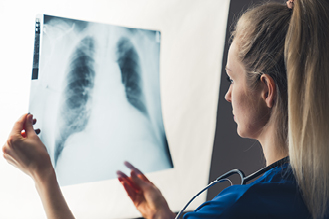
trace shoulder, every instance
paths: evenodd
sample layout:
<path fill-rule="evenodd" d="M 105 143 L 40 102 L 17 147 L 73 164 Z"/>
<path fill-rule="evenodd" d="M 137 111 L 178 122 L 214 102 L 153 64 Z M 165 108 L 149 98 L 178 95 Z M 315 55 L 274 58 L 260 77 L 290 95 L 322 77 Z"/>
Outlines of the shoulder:
<path fill-rule="evenodd" d="M 221 214 L 222 218 L 239 218 L 248 215 L 253 218 L 281 218 L 279 219 L 288 218 L 310 218 L 310 216 L 301 194 L 295 181 L 293 180 L 285 180 L 283 179 L 278 181 L 263 181 L 255 183 L 248 188 L 240 198 L 233 203 L 228 207 Z"/>
<path fill-rule="evenodd" d="M 204 203 L 194 212 L 189 213 L 186 218 L 240 218 L 244 217 L 251 218 L 308 218 L 310 217 L 292 173 L 288 167 L 280 167 L 266 172 L 261 178 L 254 182 L 247 185 L 237 185 L 231 186 L 224 190 L 212 200 Z"/>

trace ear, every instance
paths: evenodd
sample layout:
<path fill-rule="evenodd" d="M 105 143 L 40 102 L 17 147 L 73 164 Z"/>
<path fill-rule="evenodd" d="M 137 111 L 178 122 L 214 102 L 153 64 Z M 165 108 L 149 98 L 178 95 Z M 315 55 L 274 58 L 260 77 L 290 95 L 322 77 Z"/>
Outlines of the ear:
<path fill-rule="evenodd" d="M 260 78 L 260 81 L 262 89 L 261 94 L 262 98 L 265 102 L 268 108 L 272 108 L 274 106 L 276 95 L 276 85 L 272 77 L 267 74 L 262 74 Z"/>

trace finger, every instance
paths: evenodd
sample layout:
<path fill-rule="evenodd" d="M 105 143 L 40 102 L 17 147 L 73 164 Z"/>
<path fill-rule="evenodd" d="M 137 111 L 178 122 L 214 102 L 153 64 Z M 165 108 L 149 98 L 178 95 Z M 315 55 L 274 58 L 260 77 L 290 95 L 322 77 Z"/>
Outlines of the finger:
<path fill-rule="evenodd" d="M 135 168 L 132 164 L 127 161 L 125 161 L 124 164 L 127 168 L 131 169 L 135 169 Z"/>
<path fill-rule="evenodd" d="M 36 135 L 35 131 L 33 127 L 33 116 L 32 114 L 28 114 L 26 118 L 24 126 L 25 128 L 26 135 L 27 137 L 31 136 Z"/>
<path fill-rule="evenodd" d="M 127 178 L 129 178 L 126 174 L 119 170 L 116 172 L 116 173 L 118 177 Z"/>
<path fill-rule="evenodd" d="M 139 176 L 141 176 L 140 174 L 138 175 L 135 170 L 135 169 L 131 171 L 131 176 L 132 182 L 133 182 L 143 190 L 144 190 L 145 186 L 147 186 L 149 183 L 149 181 L 146 181 L 140 178 Z"/>
<path fill-rule="evenodd" d="M 21 136 L 24 138 L 26 138 L 26 133 L 24 129 L 22 132 L 21 130 Z"/>
<path fill-rule="evenodd" d="M 21 134 L 21 132 L 24 128 L 25 121 L 28 114 L 25 114 L 23 115 L 18 119 L 14 125 L 10 134 L 10 136 L 18 136 L 16 135 Z"/>
<path fill-rule="evenodd" d="M 135 170 L 137 174 L 137 176 L 141 179 L 146 182 L 150 182 L 148 179 L 139 169 L 135 168 Z"/>
<path fill-rule="evenodd" d="M 141 191 L 137 184 L 133 182 L 127 175 L 120 171 L 117 171 L 118 179 L 125 182 L 132 188 L 136 191 L 134 192 L 139 192 Z"/>
<path fill-rule="evenodd" d="M 132 170 L 136 170 L 135 171 L 139 177 L 140 178 L 145 181 L 148 182 L 150 182 L 146 176 L 137 168 L 135 168 L 132 164 L 127 161 L 125 161 L 124 164 L 125 166 Z"/>
<path fill-rule="evenodd" d="M 24 129 L 21 133 L 22 137 L 25 138 L 26 138 L 27 134 L 26 136 L 26 133 Z M 35 129 L 35 132 L 37 135 L 41 133 L 41 130 L 39 129 Z"/>
<path fill-rule="evenodd" d="M 125 182 L 121 182 L 121 183 L 123 186 L 127 194 L 131 199 L 134 203 L 136 200 L 136 195 L 137 195 L 135 191 L 133 191 L 135 190 L 131 188 L 129 184 Z"/>

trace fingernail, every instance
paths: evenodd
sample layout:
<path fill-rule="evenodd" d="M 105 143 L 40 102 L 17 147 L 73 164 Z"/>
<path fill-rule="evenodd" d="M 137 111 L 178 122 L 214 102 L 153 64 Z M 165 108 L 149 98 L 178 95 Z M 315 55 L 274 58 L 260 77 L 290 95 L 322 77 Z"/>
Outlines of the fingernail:
<path fill-rule="evenodd" d="M 34 115 L 30 114 L 31 115 L 29 119 L 32 124 L 33 122 L 33 116 Z"/>
<path fill-rule="evenodd" d="M 127 168 L 132 169 L 136 168 L 132 165 L 132 164 L 127 161 L 125 161 L 124 164 Z"/>

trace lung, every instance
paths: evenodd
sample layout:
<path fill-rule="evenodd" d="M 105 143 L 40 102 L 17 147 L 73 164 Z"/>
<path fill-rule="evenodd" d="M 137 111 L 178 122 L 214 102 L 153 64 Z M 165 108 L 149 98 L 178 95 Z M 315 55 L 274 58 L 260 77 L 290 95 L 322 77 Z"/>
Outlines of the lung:
<path fill-rule="evenodd" d="M 141 74 L 140 61 L 139 56 L 132 42 L 126 37 L 119 38 L 117 45 L 117 62 L 121 71 L 122 81 L 125 87 L 126 96 L 130 104 L 143 113 L 147 115 L 147 110 L 144 101 L 143 95 Z"/>
<path fill-rule="evenodd" d="M 39 77 L 32 80 L 30 106 L 30 112 L 39 117 L 38 126 L 43 130 L 39 136 L 46 146 L 56 173 L 57 180 L 61 186 L 115 179 L 117 170 L 122 168 L 125 160 L 132 162 L 146 173 L 172 168 L 173 166 L 163 124 L 161 109 L 159 68 L 160 62 L 160 32 L 154 30 L 134 29 L 106 24 L 82 21 L 45 15 L 46 19 L 40 19 L 40 60 Z"/>
<path fill-rule="evenodd" d="M 62 97 L 64 100 L 60 110 L 60 133 L 55 143 L 55 152 L 54 154 L 55 166 L 60 155 L 64 148 L 65 141 L 74 133 L 83 131 L 88 123 L 91 111 L 91 98 L 94 85 L 95 71 L 94 66 L 95 60 L 94 62 L 95 44 L 92 37 L 84 37 L 78 44 L 70 59 L 69 71 L 66 77 L 65 83 L 66 83 Z"/>

